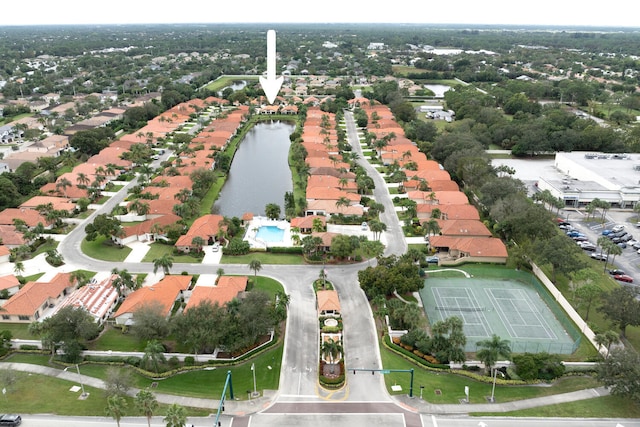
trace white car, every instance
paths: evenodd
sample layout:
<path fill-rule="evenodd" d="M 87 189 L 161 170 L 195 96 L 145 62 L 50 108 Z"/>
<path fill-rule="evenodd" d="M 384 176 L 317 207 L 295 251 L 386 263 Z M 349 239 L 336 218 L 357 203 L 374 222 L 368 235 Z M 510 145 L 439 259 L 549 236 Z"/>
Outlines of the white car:
<path fill-rule="evenodd" d="M 625 227 L 624 225 L 616 225 L 610 230 L 615 233 L 622 231 Z"/>

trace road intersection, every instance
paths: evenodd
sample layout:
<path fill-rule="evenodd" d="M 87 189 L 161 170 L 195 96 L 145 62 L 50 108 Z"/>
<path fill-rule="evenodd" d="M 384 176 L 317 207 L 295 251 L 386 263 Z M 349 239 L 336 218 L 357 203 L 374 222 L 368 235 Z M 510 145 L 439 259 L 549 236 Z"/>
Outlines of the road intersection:
<path fill-rule="evenodd" d="M 278 280 L 290 296 L 290 302 L 279 390 L 272 395 L 249 402 L 228 402 L 227 416 L 223 417 L 223 425 L 246 426 L 326 425 L 355 427 L 376 425 L 417 427 L 427 425 L 439 426 L 438 421 L 422 411 L 439 412 L 436 406 L 425 406 L 422 400 L 392 397 L 388 394 L 382 375 L 347 375 L 347 385 L 341 390 L 329 393 L 318 386 L 319 336 L 315 299 L 312 284 L 318 275 L 318 266 L 298 265 L 263 265 L 260 274 Z M 340 295 L 344 328 L 345 365 L 349 368 L 381 369 L 377 332 L 369 304 L 358 282 L 357 271 L 375 264 L 375 259 L 364 263 L 326 266 L 328 277 Z M 347 135 L 355 153 L 360 155 L 359 163 L 366 168 L 376 185 L 373 196 L 377 202 L 386 206 L 380 220 L 388 226 L 384 235 L 386 255 L 400 255 L 406 251 L 407 246 L 397 214 L 383 178 L 373 166 L 363 159 L 356 127 L 351 113 L 346 113 Z M 80 246 L 85 235 L 84 227 L 101 213 L 109 213 L 124 200 L 128 190 L 138 183 L 136 178 L 115 194 L 65 237 L 60 243 L 58 250 L 70 269 L 81 268 L 94 271 L 112 271 L 113 263 L 90 258 L 82 253 Z M 214 274 L 220 267 L 228 274 L 247 274 L 248 266 L 233 264 L 188 264 L 173 264 L 173 269 L 191 274 Z M 154 265 L 149 262 L 125 262 L 116 266 L 132 273 L 153 273 Z M 464 414 L 473 408 L 459 405 L 441 409 L 445 413 Z M 499 408 L 491 405 L 481 405 L 483 411 L 490 412 Z M 578 399 L 596 396 L 587 394 L 574 397 Z M 603 389 L 597 393 L 608 394 Z"/>

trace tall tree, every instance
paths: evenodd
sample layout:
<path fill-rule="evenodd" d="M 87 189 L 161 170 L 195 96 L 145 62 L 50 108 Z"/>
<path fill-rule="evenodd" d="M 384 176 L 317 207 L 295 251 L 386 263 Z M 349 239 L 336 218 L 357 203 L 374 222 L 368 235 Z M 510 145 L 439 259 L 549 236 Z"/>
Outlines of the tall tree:
<path fill-rule="evenodd" d="M 248 265 L 250 269 L 254 272 L 254 282 L 257 277 L 257 272 L 261 270 L 262 268 L 262 264 L 260 260 L 256 259 L 252 259 Z"/>
<path fill-rule="evenodd" d="M 610 389 L 612 394 L 622 396 L 630 399 L 636 402 L 640 401 L 640 368 L 640 356 L 635 350 L 628 348 L 617 350 L 613 350 L 610 356 L 602 361 L 599 365 L 598 370 L 598 378 L 604 385 Z"/>
<path fill-rule="evenodd" d="M 481 348 L 476 354 L 479 360 L 483 362 L 487 370 L 487 373 L 491 373 L 491 369 L 500 358 L 510 359 L 511 353 L 510 342 L 507 340 L 503 340 L 498 336 L 494 334 L 490 339 L 477 342 L 477 346 Z"/>
<path fill-rule="evenodd" d="M 171 269 L 173 265 L 173 258 L 170 254 L 165 254 L 158 258 L 154 259 L 153 262 L 154 267 L 153 272 L 156 273 L 160 269 L 162 269 L 165 275 L 169 275 Z"/>
<path fill-rule="evenodd" d="M 155 396 L 151 391 L 142 389 L 138 392 L 135 397 L 135 403 L 136 407 L 140 410 L 147 419 L 148 423 L 148 427 L 151 427 L 151 420 L 153 416 L 159 405 L 157 400 Z"/>
<path fill-rule="evenodd" d="M 640 301 L 636 298 L 640 295 L 640 291 L 636 287 L 626 286 L 619 286 L 604 294 L 602 298 L 602 304 L 598 309 L 604 316 L 620 329 L 622 339 L 626 337 L 626 330 L 627 326 L 635 326 L 640 325 Z"/>
<path fill-rule="evenodd" d="M 186 409 L 178 404 L 174 403 L 168 407 L 166 414 L 163 420 L 167 427 L 185 427 L 187 419 Z"/>
<path fill-rule="evenodd" d="M 127 407 L 127 402 L 125 398 L 119 395 L 113 395 L 107 398 L 107 406 L 105 410 L 106 414 L 110 416 L 115 419 L 118 427 L 120 426 L 120 422 L 122 418 L 125 414 Z"/>

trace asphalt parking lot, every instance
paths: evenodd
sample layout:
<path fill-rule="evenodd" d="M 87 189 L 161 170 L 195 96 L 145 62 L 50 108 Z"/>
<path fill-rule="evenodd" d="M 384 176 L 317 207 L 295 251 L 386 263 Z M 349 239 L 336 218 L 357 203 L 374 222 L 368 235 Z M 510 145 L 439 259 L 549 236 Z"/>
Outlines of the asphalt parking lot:
<path fill-rule="evenodd" d="M 580 232 L 586 235 L 592 243 L 597 244 L 598 238 L 602 237 L 602 231 L 606 229 L 610 229 L 617 225 L 623 225 L 626 232 L 632 235 L 635 239 L 640 241 L 640 228 L 636 227 L 635 222 L 637 215 L 629 210 L 613 210 L 607 211 L 605 224 L 601 224 L 597 222 L 585 222 L 585 213 L 581 211 L 573 209 L 566 209 L 561 211 L 561 217 L 567 219 L 568 222 Z M 636 252 L 638 251 L 629 246 L 622 250 L 622 254 L 615 257 L 615 265 L 607 264 L 607 269 L 620 269 L 633 278 L 636 286 L 640 283 L 640 255 Z M 613 259 L 610 255 L 609 260 Z"/>

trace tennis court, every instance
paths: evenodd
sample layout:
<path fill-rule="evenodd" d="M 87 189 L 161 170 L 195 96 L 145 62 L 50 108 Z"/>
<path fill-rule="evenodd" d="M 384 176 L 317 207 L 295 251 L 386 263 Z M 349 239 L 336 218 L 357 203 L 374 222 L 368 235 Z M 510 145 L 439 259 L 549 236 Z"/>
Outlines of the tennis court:
<path fill-rule="evenodd" d="M 466 351 L 471 352 L 476 351 L 476 342 L 489 338 L 494 334 L 510 341 L 512 352 L 539 352 L 546 351 L 552 353 L 569 354 L 576 350 L 580 338 L 579 334 L 569 334 L 565 326 L 570 321 L 553 300 L 546 302 L 540 294 L 544 290 L 530 284 L 509 278 L 493 278 L 489 279 L 475 278 L 428 278 L 420 293 L 426 313 L 431 323 L 457 315 L 464 321 L 464 331 L 467 337 Z M 549 303 L 557 305 L 552 310 Z"/>

